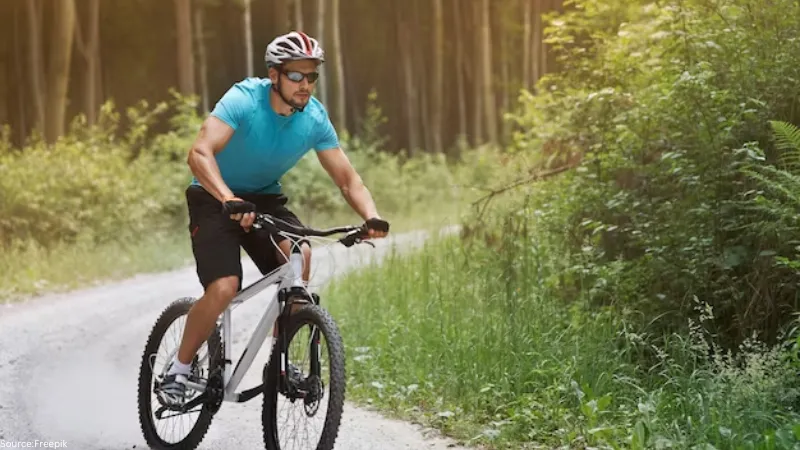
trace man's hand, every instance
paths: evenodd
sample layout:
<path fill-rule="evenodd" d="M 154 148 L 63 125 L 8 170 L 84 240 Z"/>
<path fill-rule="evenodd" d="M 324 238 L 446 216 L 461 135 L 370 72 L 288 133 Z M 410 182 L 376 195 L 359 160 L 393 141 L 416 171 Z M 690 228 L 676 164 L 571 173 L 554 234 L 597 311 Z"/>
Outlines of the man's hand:
<path fill-rule="evenodd" d="M 234 220 L 239 221 L 241 226 L 248 232 L 249 232 L 254 222 L 256 209 L 254 204 L 250 202 L 247 202 L 237 197 L 229 197 L 223 203 L 223 213 L 228 213 L 233 221 Z"/>
<path fill-rule="evenodd" d="M 384 238 L 388 234 L 389 230 L 389 223 L 383 220 L 378 217 L 369 218 L 365 223 L 368 233 L 368 239 L 380 238 Z"/>

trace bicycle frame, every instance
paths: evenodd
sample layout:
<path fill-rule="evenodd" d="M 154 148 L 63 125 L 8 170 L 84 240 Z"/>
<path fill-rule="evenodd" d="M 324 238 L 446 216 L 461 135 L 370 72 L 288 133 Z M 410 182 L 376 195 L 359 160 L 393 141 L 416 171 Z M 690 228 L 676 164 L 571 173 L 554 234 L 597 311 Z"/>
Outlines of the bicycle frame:
<path fill-rule="evenodd" d="M 275 324 L 280 314 L 279 293 L 285 289 L 289 289 L 296 286 L 305 287 L 302 279 L 303 259 L 301 254 L 293 252 L 290 256 L 289 261 L 238 292 L 222 315 L 221 324 L 224 346 L 224 371 L 223 386 L 224 392 L 223 401 L 232 402 L 244 402 L 254 397 L 259 391 L 260 386 L 245 392 L 235 392 L 244 376 L 250 368 L 269 331 Z M 232 326 L 232 310 L 231 306 L 243 303 L 274 284 L 278 284 L 278 288 L 273 296 L 241 355 L 236 362 L 236 366 L 232 367 L 233 361 L 229 359 L 232 354 L 232 344 L 231 340 Z M 205 391 L 206 383 L 196 383 L 189 381 L 186 386 L 201 392 Z"/>

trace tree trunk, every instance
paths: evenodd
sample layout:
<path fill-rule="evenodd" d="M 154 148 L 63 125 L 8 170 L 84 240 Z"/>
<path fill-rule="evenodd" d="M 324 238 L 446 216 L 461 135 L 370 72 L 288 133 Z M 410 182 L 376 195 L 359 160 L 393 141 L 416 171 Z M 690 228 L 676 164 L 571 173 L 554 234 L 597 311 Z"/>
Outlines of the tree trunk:
<path fill-rule="evenodd" d="M 192 95 L 195 93 L 194 78 L 194 64 L 192 48 L 192 42 L 193 36 L 192 29 L 191 0 L 174 0 L 176 11 L 177 46 L 178 74 L 178 87 L 180 92 L 185 95 Z"/>
<path fill-rule="evenodd" d="M 325 5 L 328 0 L 317 0 L 316 21 L 316 38 L 322 46 L 325 50 L 327 42 L 325 38 Z M 327 95 L 327 86 L 326 65 L 324 64 L 319 68 L 320 76 L 316 86 L 320 100 L 324 105 L 328 106 Z"/>
<path fill-rule="evenodd" d="M 444 18 L 442 0 L 433 0 L 434 16 L 434 78 L 432 114 L 433 118 L 431 127 L 433 136 L 433 151 L 440 154 L 443 150 L 442 145 L 442 132 L 443 130 L 442 121 L 444 103 L 443 94 L 444 89 L 443 76 L 444 52 Z"/>
<path fill-rule="evenodd" d="M 252 24 L 251 13 L 251 0 L 244 0 L 243 22 L 245 50 L 246 68 L 246 77 L 254 77 L 254 65 L 253 61 L 254 57 L 253 52 Z"/>
<path fill-rule="evenodd" d="M 15 57 L 14 61 L 16 82 L 15 85 L 18 86 L 24 85 L 23 80 L 27 79 L 23 75 L 23 57 L 25 51 L 20 30 L 21 23 L 19 5 L 15 5 L 14 36 L 15 49 L 14 50 Z M 27 125 L 27 117 L 28 113 L 27 106 L 28 102 L 26 101 L 24 89 L 15 89 L 18 99 L 18 118 L 19 122 L 18 131 L 18 142 L 21 146 L 28 132 Z"/>
<path fill-rule="evenodd" d="M 340 25 L 340 0 L 332 0 L 331 5 L 333 9 L 332 14 L 332 27 L 333 41 L 331 46 L 335 64 L 334 69 L 336 73 L 336 92 L 334 96 L 335 102 L 335 123 L 338 130 L 344 130 L 346 125 L 346 92 L 344 76 L 344 67 L 342 55 Z"/>
<path fill-rule="evenodd" d="M 495 99 L 492 81 L 492 45 L 490 21 L 491 16 L 491 12 L 489 0 L 482 0 L 481 4 L 482 8 L 482 17 L 481 32 L 483 44 L 483 81 L 484 107 L 485 113 L 484 117 L 486 122 L 487 128 L 488 139 L 490 143 L 496 144 L 498 135 L 497 126 Z"/>
<path fill-rule="evenodd" d="M 474 42 L 473 54 L 475 60 L 471 67 L 476 68 L 474 71 L 474 80 L 473 84 L 475 105 L 473 111 L 473 125 L 475 136 L 473 145 L 478 146 L 484 143 L 484 134 L 483 105 L 485 98 L 483 94 L 483 70 L 481 70 L 485 56 L 481 50 L 482 46 L 481 32 L 473 32 Z M 476 1 L 473 5 L 473 25 L 470 29 L 475 30 L 481 22 L 481 4 Z"/>
<path fill-rule="evenodd" d="M 509 110 L 511 103 L 511 90 L 510 64 L 511 57 L 509 53 L 510 38 L 504 27 L 500 26 L 498 35 L 501 45 L 501 59 L 500 63 L 501 69 L 502 88 L 501 93 L 502 97 L 502 101 L 500 113 L 498 120 L 500 121 L 500 130 L 499 143 L 504 146 L 509 132 L 509 122 L 503 119 L 503 114 Z"/>
<path fill-rule="evenodd" d="M 75 20 L 75 6 L 73 0 L 59 0 L 54 3 L 54 21 L 51 38 L 47 72 L 49 89 L 46 104 L 46 137 L 49 143 L 55 142 L 64 132 L 70 69 L 72 54 Z"/>
<path fill-rule="evenodd" d="M 10 115 L 11 105 L 14 99 L 11 93 L 11 86 L 15 86 L 15 76 L 13 70 L 14 65 L 12 61 L 15 54 L 13 28 L 13 13 L 9 13 L 7 20 L 9 27 L 4 30 L 7 39 L 0 43 L 0 75 L 0 136 L 3 136 L 3 126 L 8 125 L 13 126 Z M 21 114 L 23 111 L 15 111 L 15 114 Z M 12 4 L 7 8 L 15 8 Z"/>
<path fill-rule="evenodd" d="M 461 137 L 467 138 L 467 114 L 464 69 L 464 52 L 462 38 L 463 34 L 462 27 L 462 21 L 460 8 L 461 0 L 453 0 L 455 27 L 456 55 L 456 73 L 459 120 L 459 133 Z"/>
<path fill-rule="evenodd" d="M 421 139 L 423 140 L 424 152 L 433 152 L 433 132 L 430 119 L 430 108 L 431 88 L 430 77 L 424 76 L 417 76 L 414 81 L 414 85 L 420 94 L 418 104 L 421 121 Z M 431 66 L 426 59 L 428 52 L 425 50 L 430 47 L 430 40 L 426 41 L 425 36 L 424 29 L 421 24 L 423 15 L 428 14 L 426 9 L 422 11 L 418 0 L 412 0 L 413 5 L 408 5 L 413 11 L 412 32 L 416 39 L 411 38 L 414 44 L 412 47 L 412 66 L 418 70 L 423 70 Z M 423 3 L 428 3 L 428 0 L 424 0 Z"/>
<path fill-rule="evenodd" d="M 99 18 L 100 0 L 89 0 L 89 11 L 87 20 L 88 24 L 87 30 L 88 36 L 84 36 L 83 26 L 81 26 L 81 20 L 76 10 L 75 35 L 76 47 L 83 58 L 85 63 L 84 74 L 84 109 L 89 125 L 94 125 L 97 119 L 98 99 L 98 81 L 100 69 L 99 66 Z"/>
<path fill-rule="evenodd" d="M 40 0 L 30 0 L 25 2 L 27 9 L 29 40 L 29 67 L 31 78 L 32 95 L 36 127 L 42 137 L 45 135 L 46 122 L 45 113 L 45 103 L 47 96 L 43 79 L 45 74 L 44 69 L 43 52 L 41 40 L 42 6 Z"/>
<path fill-rule="evenodd" d="M 531 39 L 532 28 L 531 19 L 532 1 L 538 3 L 539 0 L 522 0 L 523 6 L 523 12 L 522 10 L 524 24 L 523 37 L 523 83 L 525 89 L 530 89 L 532 84 L 531 73 L 531 56 L 532 44 Z"/>
<path fill-rule="evenodd" d="M 542 27 L 543 23 L 541 19 L 542 9 L 540 1 L 535 1 L 533 8 L 533 32 L 532 55 L 532 65 L 531 69 L 532 85 L 535 85 L 541 77 L 542 73 L 542 52 L 543 54 L 542 47 Z"/>
<path fill-rule="evenodd" d="M 205 12 L 202 5 L 194 9 L 194 25 L 198 55 L 200 88 L 203 112 L 209 112 L 210 105 L 208 79 L 208 73 L 207 53 L 205 36 L 204 19 Z"/>
<path fill-rule="evenodd" d="M 414 81 L 412 58 L 412 53 L 410 48 L 411 42 L 411 38 L 408 24 L 403 15 L 404 8 L 400 6 L 396 6 L 396 15 L 398 22 L 397 30 L 398 32 L 398 48 L 400 56 L 400 63 L 403 73 L 403 90 L 405 94 L 405 111 L 409 142 L 407 152 L 409 156 L 413 156 L 419 148 L 420 143 L 419 138 L 418 127 L 419 121 L 418 117 L 417 96 L 418 91 Z"/>
<path fill-rule="evenodd" d="M 294 0 L 294 20 L 295 30 L 298 30 L 302 31 L 304 28 L 303 19 L 303 15 L 302 0 Z"/>

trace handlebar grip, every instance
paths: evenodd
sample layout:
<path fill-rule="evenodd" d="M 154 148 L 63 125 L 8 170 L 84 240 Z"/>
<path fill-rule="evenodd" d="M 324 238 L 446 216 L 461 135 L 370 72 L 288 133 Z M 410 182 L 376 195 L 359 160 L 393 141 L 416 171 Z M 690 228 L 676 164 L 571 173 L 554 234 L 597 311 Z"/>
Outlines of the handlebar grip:
<path fill-rule="evenodd" d="M 385 220 L 374 218 L 366 220 L 365 224 L 366 228 L 382 232 L 389 232 L 389 223 Z"/>
<path fill-rule="evenodd" d="M 229 200 L 224 203 L 221 211 L 225 214 L 229 214 L 248 213 L 256 211 L 256 207 L 253 203 L 246 201 Z"/>

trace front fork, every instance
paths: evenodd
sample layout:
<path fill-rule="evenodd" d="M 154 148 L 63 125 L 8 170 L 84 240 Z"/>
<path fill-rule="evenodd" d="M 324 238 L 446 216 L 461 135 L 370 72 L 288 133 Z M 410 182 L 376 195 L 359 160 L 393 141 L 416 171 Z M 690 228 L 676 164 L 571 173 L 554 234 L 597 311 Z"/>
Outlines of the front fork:
<path fill-rule="evenodd" d="M 317 293 L 312 293 L 310 298 L 305 288 L 296 286 L 283 289 L 278 293 L 278 299 L 282 312 L 276 322 L 276 329 L 273 336 L 277 339 L 277 350 L 279 351 L 281 391 L 288 393 L 294 392 L 296 386 L 290 386 L 286 371 L 289 365 L 288 348 L 289 343 L 288 328 L 291 313 L 294 303 L 311 303 L 320 306 L 320 299 Z M 306 378 L 316 375 L 318 380 L 321 374 L 319 347 L 320 330 L 314 325 L 309 345 L 310 371 Z"/>

